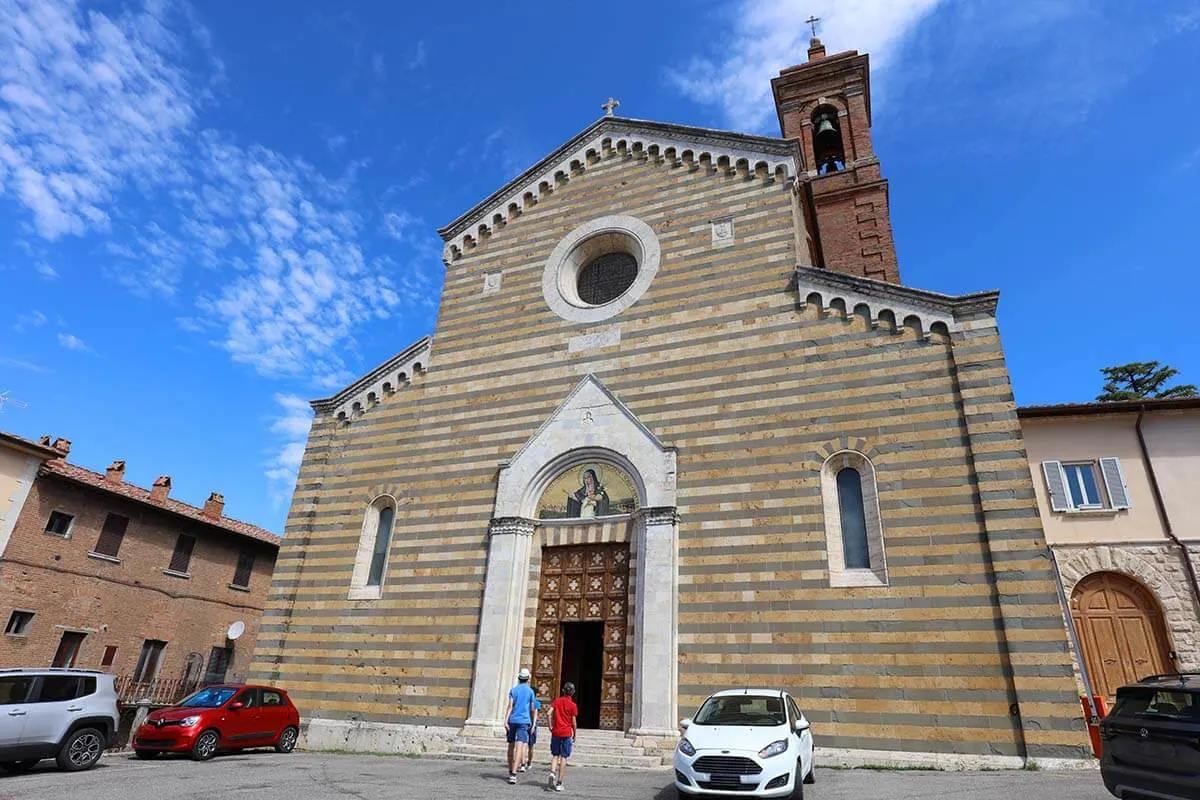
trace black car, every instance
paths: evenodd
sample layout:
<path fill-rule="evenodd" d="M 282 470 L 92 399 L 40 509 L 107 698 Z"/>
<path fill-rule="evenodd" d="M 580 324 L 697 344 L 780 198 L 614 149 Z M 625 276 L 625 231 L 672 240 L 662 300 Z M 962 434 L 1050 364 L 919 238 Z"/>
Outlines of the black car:
<path fill-rule="evenodd" d="M 1112 794 L 1121 798 L 1151 797 L 1163 800 L 1195 800 L 1200 797 L 1200 673 L 1152 676 L 1117 690 L 1116 703 L 1108 717 L 1101 722 L 1102 751 L 1101 770 L 1105 785 Z"/>

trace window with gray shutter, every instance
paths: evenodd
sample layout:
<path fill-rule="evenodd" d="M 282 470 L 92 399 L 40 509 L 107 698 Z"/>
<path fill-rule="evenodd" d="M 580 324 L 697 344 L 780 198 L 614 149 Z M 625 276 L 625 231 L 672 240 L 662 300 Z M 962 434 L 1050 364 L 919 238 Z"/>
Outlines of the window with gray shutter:
<path fill-rule="evenodd" d="M 1064 512 L 1072 509 L 1068 496 L 1061 462 L 1052 460 L 1041 462 L 1049 495 L 1051 510 Z"/>
<path fill-rule="evenodd" d="M 1128 490 L 1118 458 L 1111 457 L 1098 459 L 1110 504 L 1113 509 L 1126 509 L 1131 507 Z"/>

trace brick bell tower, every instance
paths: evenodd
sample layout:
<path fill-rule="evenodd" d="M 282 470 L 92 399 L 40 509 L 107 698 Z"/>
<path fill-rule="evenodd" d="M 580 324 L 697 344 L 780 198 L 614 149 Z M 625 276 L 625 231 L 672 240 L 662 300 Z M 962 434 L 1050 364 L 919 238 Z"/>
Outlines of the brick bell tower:
<path fill-rule="evenodd" d="M 810 41 L 807 63 L 782 70 L 771 84 L 783 137 L 799 139 L 805 166 L 799 177 L 810 229 L 815 232 L 812 256 L 815 265 L 837 271 L 900 284 L 898 264 L 889 215 L 888 185 L 872 146 L 869 57 L 852 50 L 830 56 L 816 35 Z"/>

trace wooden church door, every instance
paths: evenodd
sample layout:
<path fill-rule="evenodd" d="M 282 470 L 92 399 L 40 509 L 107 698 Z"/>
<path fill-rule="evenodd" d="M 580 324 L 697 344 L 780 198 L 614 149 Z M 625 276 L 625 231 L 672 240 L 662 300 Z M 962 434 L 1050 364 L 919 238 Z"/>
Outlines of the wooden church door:
<path fill-rule="evenodd" d="M 580 710 L 579 727 L 594 727 L 606 730 L 624 730 L 627 613 L 628 603 L 629 546 L 623 543 L 544 548 L 542 558 L 534 660 L 534 686 L 543 703 L 558 696 L 562 683 L 568 680 L 576 684 L 576 700 Z"/>

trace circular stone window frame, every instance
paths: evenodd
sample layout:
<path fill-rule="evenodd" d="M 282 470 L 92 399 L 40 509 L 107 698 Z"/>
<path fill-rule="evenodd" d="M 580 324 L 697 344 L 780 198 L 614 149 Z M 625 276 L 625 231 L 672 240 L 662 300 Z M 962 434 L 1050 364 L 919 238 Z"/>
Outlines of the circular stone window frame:
<path fill-rule="evenodd" d="M 570 322 L 586 324 L 606 320 L 624 311 L 636 303 L 646 291 L 657 273 L 661 257 L 661 248 L 656 234 L 647 224 L 634 217 L 626 215 L 607 215 L 580 225 L 565 236 L 555 247 L 545 264 L 543 275 L 543 295 L 550 309 L 559 317 Z M 638 271 L 632 284 L 618 298 L 601 305 L 589 305 L 579 297 L 577 285 L 580 271 L 598 257 L 613 252 L 625 252 L 637 259 Z"/>

